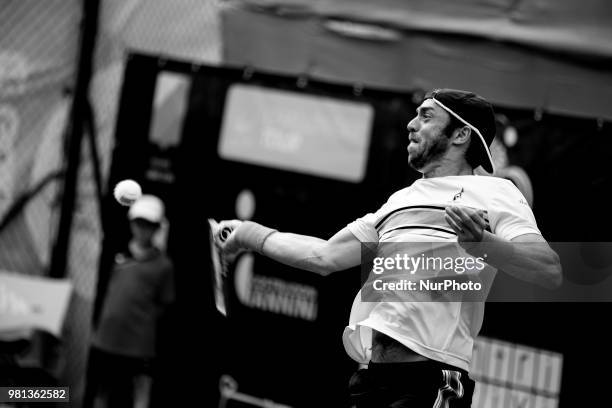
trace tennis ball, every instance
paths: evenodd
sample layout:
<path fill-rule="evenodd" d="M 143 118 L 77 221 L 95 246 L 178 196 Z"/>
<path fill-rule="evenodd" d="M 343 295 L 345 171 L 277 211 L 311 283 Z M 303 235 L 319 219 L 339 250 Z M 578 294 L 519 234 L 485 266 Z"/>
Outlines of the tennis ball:
<path fill-rule="evenodd" d="M 140 186 L 137 182 L 128 179 L 119 182 L 115 187 L 113 192 L 116 200 L 122 205 L 127 206 L 131 205 L 142 196 L 142 190 Z"/>

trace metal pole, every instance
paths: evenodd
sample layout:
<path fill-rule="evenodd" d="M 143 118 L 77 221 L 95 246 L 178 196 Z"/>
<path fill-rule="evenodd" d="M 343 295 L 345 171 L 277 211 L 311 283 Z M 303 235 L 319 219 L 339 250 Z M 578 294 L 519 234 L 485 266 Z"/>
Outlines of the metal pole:
<path fill-rule="evenodd" d="M 66 269 L 75 201 L 82 142 L 88 97 L 89 85 L 92 72 L 92 65 L 98 27 L 98 20 L 100 0 L 83 0 L 83 21 L 74 97 L 72 101 L 70 119 L 66 133 L 65 151 L 67 159 L 59 222 L 56 239 L 53 249 L 49 277 L 65 277 Z"/>

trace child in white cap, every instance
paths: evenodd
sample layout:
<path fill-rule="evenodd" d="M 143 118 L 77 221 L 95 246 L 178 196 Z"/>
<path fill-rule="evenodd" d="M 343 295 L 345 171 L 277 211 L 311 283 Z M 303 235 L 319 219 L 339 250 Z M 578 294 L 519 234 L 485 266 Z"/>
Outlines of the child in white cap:
<path fill-rule="evenodd" d="M 155 242 L 154 238 L 164 223 L 164 205 L 160 199 L 152 195 L 144 195 L 129 208 L 128 215 L 132 236 L 127 254 L 120 254 L 116 257 L 98 326 L 94 332 L 90 372 L 96 385 L 98 401 L 109 407 L 133 407 L 135 396 L 139 399 L 148 397 L 150 386 L 151 365 L 156 355 L 156 336 L 160 317 L 174 299 L 173 268 L 172 263 Z"/>

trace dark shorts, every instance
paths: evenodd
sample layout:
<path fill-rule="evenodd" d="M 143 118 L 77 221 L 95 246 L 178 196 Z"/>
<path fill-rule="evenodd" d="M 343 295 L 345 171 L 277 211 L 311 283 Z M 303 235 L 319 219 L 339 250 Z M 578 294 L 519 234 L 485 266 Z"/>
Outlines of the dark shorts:
<path fill-rule="evenodd" d="M 367 369 L 360 369 L 352 377 L 349 384 L 349 390 L 352 402 L 359 408 L 400 408 L 404 407 L 417 408 L 470 408 L 475 382 L 471 380 L 466 372 L 457 368 L 433 361 L 397 363 L 370 363 Z"/>
<path fill-rule="evenodd" d="M 153 363 L 152 359 L 124 356 L 113 353 L 110 353 L 94 347 L 90 351 L 91 362 L 95 367 L 98 372 L 104 375 L 104 377 L 130 376 L 130 377 L 143 374 L 144 375 L 151 375 Z"/>
<path fill-rule="evenodd" d="M 135 378 L 143 375 L 152 376 L 153 363 L 151 359 L 123 356 L 101 350 L 94 347 L 90 349 L 90 353 L 87 371 L 87 381 L 82 407 L 89 408 L 93 407 L 96 396 L 102 396 L 107 402 L 107 406 L 114 408 L 132 408 L 134 404 L 134 382 Z"/>

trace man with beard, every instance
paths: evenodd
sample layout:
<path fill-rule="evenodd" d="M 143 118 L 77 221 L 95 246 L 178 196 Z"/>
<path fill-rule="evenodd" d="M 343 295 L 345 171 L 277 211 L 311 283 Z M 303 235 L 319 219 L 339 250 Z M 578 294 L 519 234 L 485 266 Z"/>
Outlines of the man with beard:
<path fill-rule="evenodd" d="M 482 257 L 484 250 L 488 251 L 487 268 L 493 272 L 502 266 L 504 271 L 518 278 L 552 288 L 561 282 L 561 270 L 558 257 L 541 235 L 532 212 L 521 193 L 510 181 L 501 178 L 473 175 L 478 165 L 491 174 L 494 170 L 489 148 L 495 136 L 494 112 L 490 103 L 474 93 L 443 88 L 429 93 L 416 111 L 416 116 L 408 124 L 408 163 L 424 176 L 408 187 L 394 193 L 380 209 L 356 220 L 327 240 L 277 231 L 253 222 L 233 220 L 220 222 L 220 227 L 233 230 L 226 240 L 217 242 L 226 257 L 231 257 L 243 250 L 251 250 L 288 265 L 325 275 L 361 264 L 362 243 L 387 258 L 411 252 L 423 242 L 449 243 L 456 242 L 471 255 Z M 420 294 L 422 298 L 393 301 L 384 297 L 375 303 L 364 298 L 361 293 L 356 296 L 343 340 L 346 352 L 357 362 L 369 365 L 353 376 L 349 385 L 350 392 L 357 407 L 470 407 L 475 383 L 468 376 L 474 340 L 482 324 L 485 301 L 436 301 L 432 294 Z"/>

